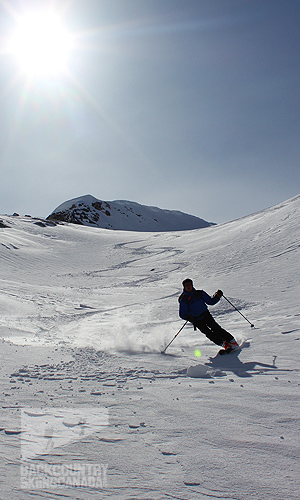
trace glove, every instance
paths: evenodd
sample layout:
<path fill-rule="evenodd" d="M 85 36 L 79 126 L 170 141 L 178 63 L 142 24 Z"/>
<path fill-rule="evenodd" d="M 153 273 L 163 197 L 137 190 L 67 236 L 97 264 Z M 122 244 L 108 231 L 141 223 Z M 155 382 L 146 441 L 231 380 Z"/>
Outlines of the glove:
<path fill-rule="evenodd" d="M 223 296 L 223 292 L 221 290 L 217 290 L 216 294 L 214 294 L 220 298 Z"/>

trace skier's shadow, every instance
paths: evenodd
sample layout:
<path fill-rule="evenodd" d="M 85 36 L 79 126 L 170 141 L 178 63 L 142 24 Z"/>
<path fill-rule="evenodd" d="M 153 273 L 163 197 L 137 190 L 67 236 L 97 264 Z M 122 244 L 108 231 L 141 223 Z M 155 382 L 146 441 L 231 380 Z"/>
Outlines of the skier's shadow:
<path fill-rule="evenodd" d="M 273 363 L 272 365 L 258 362 L 255 361 L 251 362 L 247 362 L 243 363 L 238 357 L 241 351 L 237 350 L 236 352 L 231 352 L 230 354 L 222 356 L 218 355 L 213 358 L 209 358 L 209 362 L 205 363 L 205 365 L 215 369 L 219 369 L 222 373 L 222 370 L 227 371 L 229 370 L 239 377 L 251 377 L 256 374 L 268 371 L 272 371 L 277 369 L 275 364 L 276 356 L 274 356 Z M 248 348 L 250 344 L 243 346 Z"/>

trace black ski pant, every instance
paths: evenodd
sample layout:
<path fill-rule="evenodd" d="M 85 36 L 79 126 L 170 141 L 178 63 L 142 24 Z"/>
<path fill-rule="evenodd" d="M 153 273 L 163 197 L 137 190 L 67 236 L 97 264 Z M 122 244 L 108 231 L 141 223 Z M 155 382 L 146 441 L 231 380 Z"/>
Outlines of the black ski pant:
<path fill-rule="evenodd" d="M 224 341 L 230 342 L 234 337 L 230 333 L 225 330 L 216 322 L 208 310 L 203 316 L 203 317 L 194 321 L 194 326 L 200 330 L 200 331 L 206 335 L 206 337 L 216 344 L 222 346 Z"/>

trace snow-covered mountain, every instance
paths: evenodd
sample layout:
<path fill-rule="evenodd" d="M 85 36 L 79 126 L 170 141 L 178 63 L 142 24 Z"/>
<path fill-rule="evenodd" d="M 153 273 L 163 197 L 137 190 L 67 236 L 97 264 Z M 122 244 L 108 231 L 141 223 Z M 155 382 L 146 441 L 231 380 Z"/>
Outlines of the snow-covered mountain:
<path fill-rule="evenodd" d="M 299 366 L 300 326 L 300 200 L 299 196 L 274 207 L 229 223 L 193 231 L 150 233 L 110 230 L 16 216 L 0 216 L 0 325 L 2 362 L 0 366 L 0 451 L 1 455 L 0 498 L 14 500 L 76 499 L 147 500 L 178 499 L 201 500 L 299 500 L 300 483 L 299 464 L 299 405 L 300 389 Z M 252 328 L 224 298 L 210 310 L 219 323 L 245 344 L 243 349 L 227 356 L 217 356 L 218 347 L 190 325 L 185 326 L 163 356 L 161 350 L 175 335 L 184 322 L 179 319 L 177 298 L 181 291 L 181 281 L 187 277 L 193 278 L 195 286 L 212 294 L 219 288 L 256 327 Z"/>
<path fill-rule="evenodd" d="M 65 202 L 58 206 L 48 217 L 49 220 L 56 220 L 83 225 L 116 230 L 143 231 L 155 232 L 198 229 L 214 225 L 211 223 L 207 222 L 200 218 L 178 211 L 161 209 L 156 207 L 145 206 L 134 202 L 118 200 L 110 202 L 99 200 L 90 195 L 86 195 Z"/>

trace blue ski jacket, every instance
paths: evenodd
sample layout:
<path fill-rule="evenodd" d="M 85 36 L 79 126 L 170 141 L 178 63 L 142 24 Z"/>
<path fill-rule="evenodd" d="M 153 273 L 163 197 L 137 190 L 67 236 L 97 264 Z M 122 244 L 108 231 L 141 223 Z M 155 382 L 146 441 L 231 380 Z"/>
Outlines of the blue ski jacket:
<path fill-rule="evenodd" d="M 207 294 L 204 290 L 196 290 L 193 288 L 192 293 L 187 293 L 185 289 L 179 298 L 179 315 L 183 320 L 187 320 L 192 322 L 201 319 L 208 310 L 207 305 L 213 305 L 217 303 L 221 298 L 216 294 L 212 297 Z"/>

